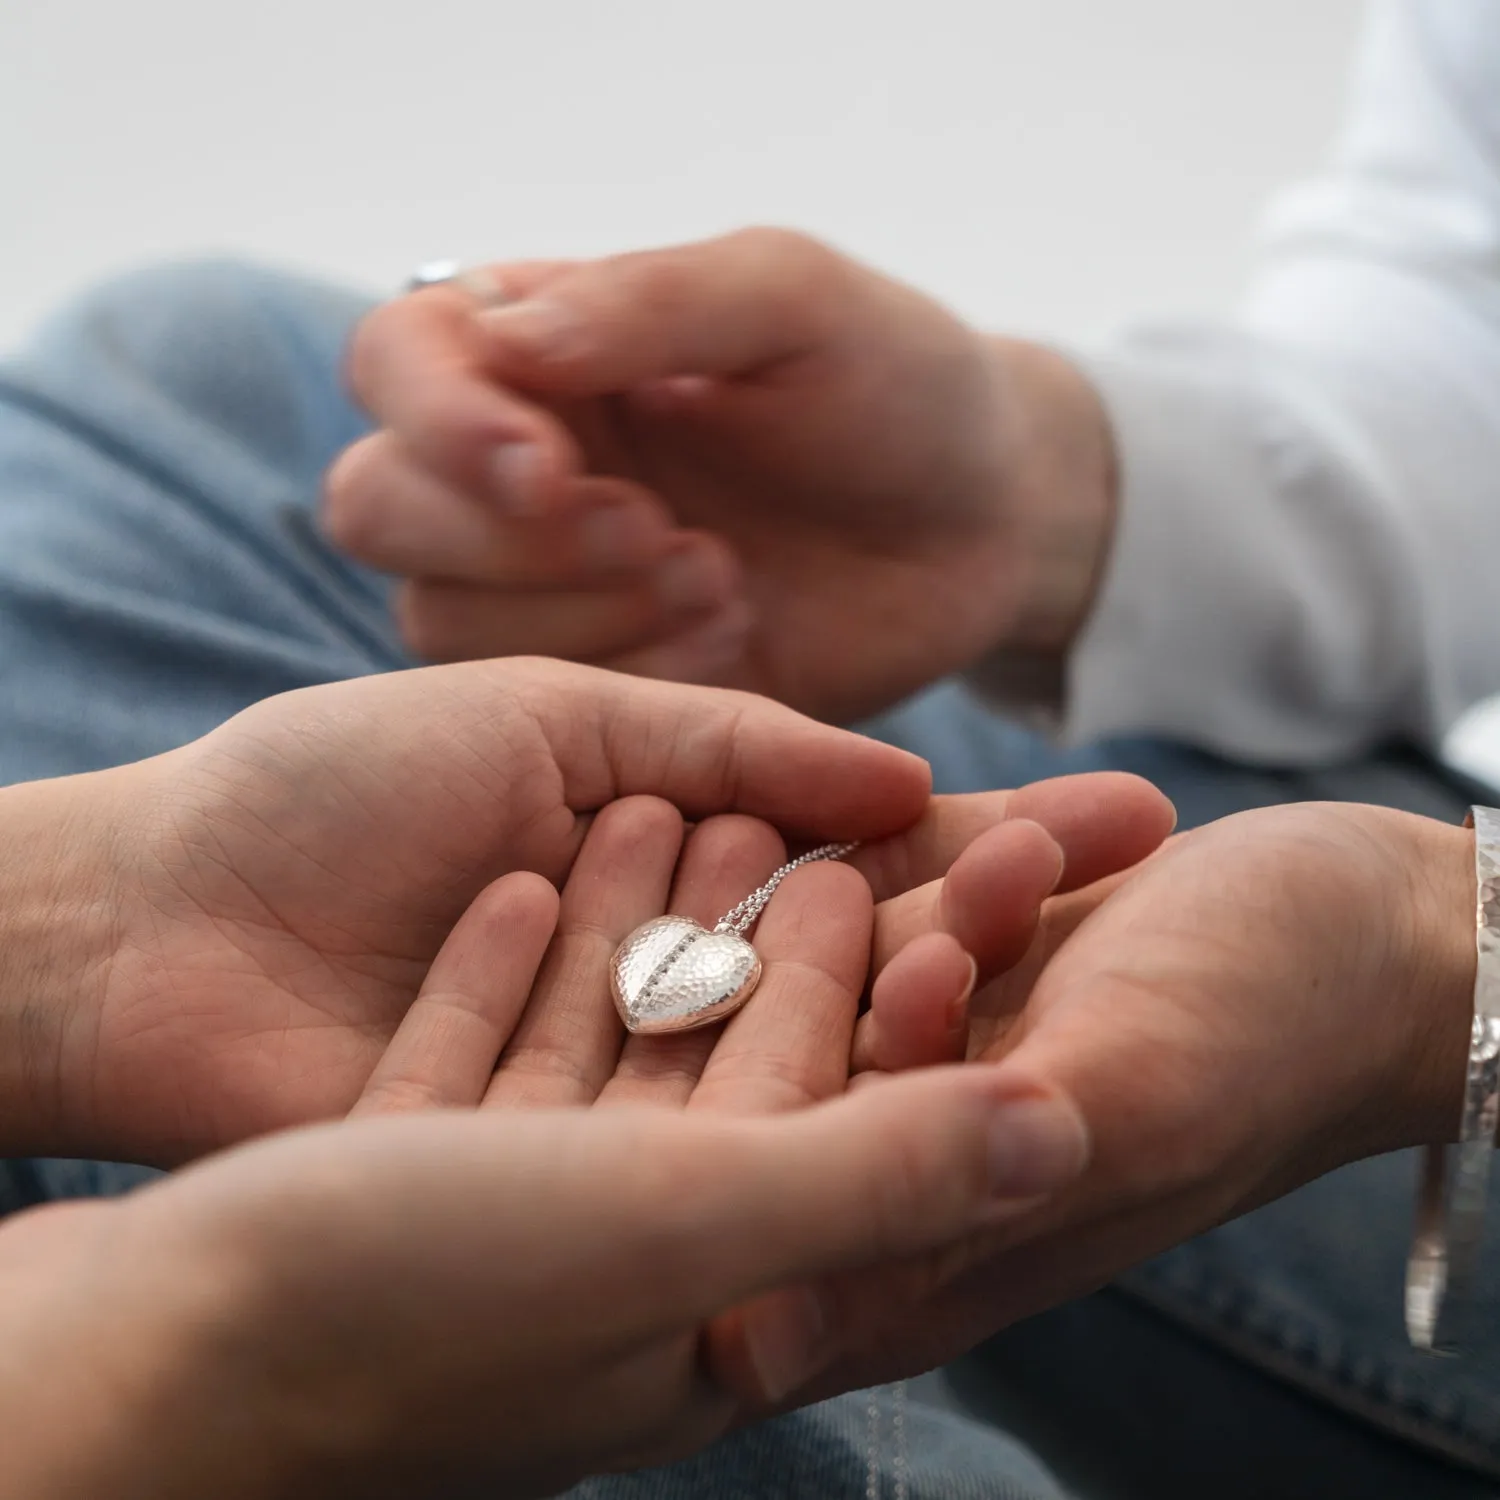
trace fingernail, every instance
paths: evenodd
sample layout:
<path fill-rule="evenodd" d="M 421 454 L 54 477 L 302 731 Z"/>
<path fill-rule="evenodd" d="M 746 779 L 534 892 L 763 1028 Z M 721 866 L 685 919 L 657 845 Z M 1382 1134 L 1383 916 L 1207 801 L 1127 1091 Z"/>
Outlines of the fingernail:
<path fill-rule="evenodd" d="M 955 1034 L 967 1030 L 969 1015 L 969 1004 L 977 984 L 978 974 L 978 965 L 972 955 L 966 955 L 969 966 L 969 976 L 965 985 L 949 1004 L 946 1018 L 949 1034 Z"/>
<path fill-rule="evenodd" d="M 712 557 L 700 551 L 678 552 L 666 560 L 656 572 L 655 585 L 658 598 L 665 608 L 676 613 L 684 614 L 706 609 L 720 600 L 724 585 L 722 572 Z"/>
<path fill-rule="evenodd" d="M 811 1289 L 801 1288 L 765 1300 L 751 1313 L 745 1329 L 746 1351 L 767 1402 L 777 1403 L 803 1385 L 819 1367 L 827 1320 L 820 1300 Z"/>
<path fill-rule="evenodd" d="M 538 509 L 536 486 L 541 466 L 540 453 L 533 443 L 505 443 L 494 449 L 490 459 L 490 471 L 497 488 L 496 500 L 503 513 L 514 516 L 536 515 Z"/>
<path fill-rule="evenodd" d="M 579 548 L 582 559 L 590 565 L 601 568 L 617 567 L 636 561 L 642 550 L 640 543 L 642 529 L 639 516 L 623 506 L 611 505 L 589 511 L 579 518 Z"/>
<path fill-rule="evenodd" d="M 545 298 L 536 298 L 485 310 L 477 314 L 478 321 L 488 333 L 509 345 L 543 358 L 553 359 L 573 354 L 582 345 L 583 324 L 574 311 L 563 304 Z"/>
<path fill-rule="evenodd" d="M 1086 1130 L 1076 1110 L 1057 1098 L 1028 1096 L 1001 1104 L 991 1123 L 989 1138 L 990 1187 L 994 1196 L 1005 1201 L 1053 1194 L 1080 1175 L 1087 1161 L 1089 1145 Z"/>

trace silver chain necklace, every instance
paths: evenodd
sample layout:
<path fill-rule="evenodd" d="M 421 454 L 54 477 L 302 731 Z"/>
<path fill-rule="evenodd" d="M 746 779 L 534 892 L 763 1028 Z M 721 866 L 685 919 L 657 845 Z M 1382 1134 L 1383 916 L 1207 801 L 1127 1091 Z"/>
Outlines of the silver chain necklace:
<path fill-rule="evenodd" d="M 615 951 L 610 964 L 611 993 L 628 1031 L 654 1035 L 687 1030 L 715 1022 L 733 1013 L 750 997 L 761 977 L 762 963 L 747 935 L 781 883 L 792 872 L 810 863 L 844 858 L 859 846 L 851 841 L 820 846 L 781 866 L 762 884 L 724 915 L 711 931 L 683 916 L 662 916 L 634 930 Z"/>
<path fill-rule="evenodd" d="M 891 1494 L 888 1500 L 909 1500 L 906 1419 L 908 1390 L 906 1380 L 901 1380 L 883 1389 L 889 1393 L 891 1409 L 889 1456 L 884 1435 L 879 1387 L 867 1393 L 866 1415 L 867 1419 L 866 1452 L 865 1500 L 886 1500 L 885 1459 L 890 1458 Z"/>

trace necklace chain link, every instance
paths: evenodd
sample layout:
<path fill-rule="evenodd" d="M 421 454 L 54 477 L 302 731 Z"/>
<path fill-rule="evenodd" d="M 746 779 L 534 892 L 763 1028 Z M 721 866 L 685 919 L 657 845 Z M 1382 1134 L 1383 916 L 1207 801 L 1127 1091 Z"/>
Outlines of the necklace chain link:
<path fill-rule="evenodd" d="M 759 887 L 733 908 L 718 923 L 712 931 L 719 934 L 730 933 L 743 937 L 755 922 L 782 881 L 795 870 L 814 862 L 842 859 L 859 847 L 857 841 L 828 844 L 811 850 L 779 868 Z"/>

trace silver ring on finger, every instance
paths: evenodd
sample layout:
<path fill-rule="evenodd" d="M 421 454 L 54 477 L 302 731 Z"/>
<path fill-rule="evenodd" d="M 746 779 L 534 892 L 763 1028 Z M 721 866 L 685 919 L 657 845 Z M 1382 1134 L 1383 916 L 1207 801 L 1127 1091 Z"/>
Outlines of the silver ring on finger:
<path fill-rule="evenodd" d="M 405 294 L 445 285 L 452 286 L 472 296 L 482 308 L 502 306 L 514 300 L 496 273 L 487 267 L 463 267 L 455 260 L 438 260 L 422 264 L 410 275 L 403 289 Z"/>

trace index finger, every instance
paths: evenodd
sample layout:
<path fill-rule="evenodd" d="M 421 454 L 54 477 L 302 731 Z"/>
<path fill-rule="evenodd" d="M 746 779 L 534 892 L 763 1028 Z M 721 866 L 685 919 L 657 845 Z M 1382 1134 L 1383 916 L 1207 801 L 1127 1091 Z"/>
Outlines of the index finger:
<path fill-rule="evenodd" d="M 878 902 L 944 877 L 957 858 L 983 833 L 1004 822 L 1023 819 L 1040 825 L 1063 851 L 1064 868 L 1058 888 L 1065 891 L 1080 888 L 1135 864 L 1159 847 L 1175 825 L 1175 809 L 1163 793 L 1143 778 L 1122 772 L 1098 772 L 1050 778 L 1011 790 L 934 797 L 920 821 L 898 835 L 862 847 L 850 860 L 870 881 Z"/>
<path fill-rule="evenodd" d="M 532 514 L 561 497 L 567 479 L 580 471 L 580 451 L 564 424 L 549 410 L 499 383 L 486 364 L 486 343 L 474 316 L 480 307 L 473 296 L 452 285 L 439 285 L 383 304 L 367 315 L 355 329 L 346 358 L 346 379 L 356 400 L 380 425 L 399 433 L 406 447 L 437 474 L 476 496 L 490 496 L 496 504 Z"/>

